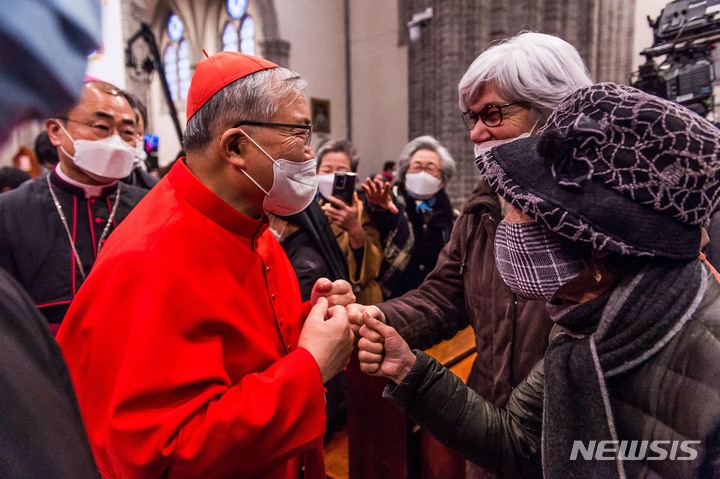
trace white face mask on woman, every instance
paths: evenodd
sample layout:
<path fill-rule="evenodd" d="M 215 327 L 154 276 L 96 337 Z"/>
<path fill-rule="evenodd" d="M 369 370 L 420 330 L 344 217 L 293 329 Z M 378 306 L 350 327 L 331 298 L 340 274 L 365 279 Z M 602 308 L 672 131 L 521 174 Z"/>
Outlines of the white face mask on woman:
<path fill-rule="evenodd" d="M 417 173 L 408 173 L 405 177 L 405 187 L 408 192 L 413 198 L 421 200 L 432 198 L 442 187 L 442 181 L 430 174 L 424 171 Z"/>
<path fill-rule="evenodd" d="M 531 132 L 526 132 L 516 137 L 505 139 L 497 140 L 493 140 L 487 141 L 474 145 L 474 153 L 476 158 L 495 147 L 497 147 L 507 143 L 513 142 L 513 141 L 531 136 Z"/>
<path fill-rule="evenodd" d="M 118 134 L 101 140 L 95 140 L 75 139 L 69 134 L 59 120 L 58 125 L 73 143 L 75 155 L 71 155 L 61 146 L 61 150 L 84 172 L 89 176 L 99 182 L 108 182 L 112 180 L 123 178 L 129 175 L 133 167 L 135 152 L 135 148 L 126 143 Z"/>
<path fill-rule="evenodd" d="M 272 157 L 250 137 L 243 131 L 246 137 L 263 153 L 273 162 L 273 185 L 268 192 L 242 168 L 241 172 L 266 194 L 263 204 L 264 211 L 281 216 L 289 216 L 303 211 L 315 198 L 318 186 L 315 159 L 302 162 L 295 162 L 283 159 L 276 160 Z"/>
<path fill-rule="evenodd" d="M 321 196 L 326 199 L 332 196 L 333 187 L 335 175 L 333 172 L 328 174 L 318 175 L 318 190 Z"/>
<path fill-rule="evenodd" d="M 538 119 L 533 125 L 530 131 L 515 137 L 504 139 L 486 141 L 479 144 L 474 144 L 474 150 L 475 158 L 479 157 L 482 154 L 490 150 L 494 147 L 497 147 L 510 142 L 520 139 L 524 138 L 529 137 L 533 134 L 539 122 Z"/>

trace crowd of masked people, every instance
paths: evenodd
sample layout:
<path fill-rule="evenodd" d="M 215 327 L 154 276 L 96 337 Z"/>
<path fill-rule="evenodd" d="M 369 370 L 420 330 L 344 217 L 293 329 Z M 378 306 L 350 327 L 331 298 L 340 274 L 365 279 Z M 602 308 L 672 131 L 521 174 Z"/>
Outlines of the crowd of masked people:
<path fill-rule="evenodd" d="M 328 140 L 312 151 L 312 128 L 302 75 L 262 58 L 237 52 L 214 53 L 198 62 L 188 93 L 182 155 L 159 181 L 142 168 L 142 138 L 148 120 L 141 102 L 109 83 L 76 75 L 53 100 L 38 81 L 27 109 L 3 108 L 2 125 L 31 115 L 45 120 L 46 149 L 56 154 L 42 169 L 29 149 L 18 152 L 16 165 L 30 177 L 0 194 L 0 340 L 1 349 L 0 477 L 189 477 L 326 478 L 322 443 L 344 420 L 345 367 L 354 355 L 364 373 L 388 379 L 382 396 L 468 461 L 464 477 L 639 477 L 690 478 L 720 477 L 720 279 L 703 252 L 713 238 L 711 218 L 720 205 L 720 130 L 680 105 L 619 84 L 593 83 L 576 49 L 556 36 L 526 32 L 493 46 L 477 56 L 458 83 L 459 109 L 474 147 L 480 181 L 458 212 L 445 191 L 458 161 L 435 138 L 425 135 L 410 140 L 395 160 L 397 171 L 355 180 L 360 155 L 349 141 Z M 35 74 L 57 79 L 68 65 L 85 66 L 84 50 L 99 41 L 87 23 L 69 21 L 57 33 L 57 46 L 71 60 L 32 65 Z M 470 326 L 474 331 L 477 356 L 465 383 L 423 351 Z M 20 70 L 5 71 L 9 85 L 30 86 Z"/>

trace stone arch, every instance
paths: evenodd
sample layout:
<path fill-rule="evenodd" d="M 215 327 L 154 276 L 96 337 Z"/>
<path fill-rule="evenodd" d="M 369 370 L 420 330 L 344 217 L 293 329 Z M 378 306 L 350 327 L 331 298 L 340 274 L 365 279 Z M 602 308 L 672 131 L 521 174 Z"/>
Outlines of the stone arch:
<path fill-rule="evenodd" d="M 185 23 L 188 39 L 191 49 L 191 58 L 193 66 L 204 57 L 201 49 L 206 48 L 210 53 L 220 50 L 220 35 L 219 31 L 224 4 L 224 0 L 156 0 L 148 3 L 147 9 L 151 27 L 156 37 L 161 52 L 165 44 L 165 22 L 169 13 L 173 11 L 179 14 Z M 258 36 L 258 54 L 285 67 L 288 63 L 290 47 L 289 42 L 282 40 L 279 35 L 278 18 L 274 0 L 250 0 L 250 10 L 256 23 Z"/>

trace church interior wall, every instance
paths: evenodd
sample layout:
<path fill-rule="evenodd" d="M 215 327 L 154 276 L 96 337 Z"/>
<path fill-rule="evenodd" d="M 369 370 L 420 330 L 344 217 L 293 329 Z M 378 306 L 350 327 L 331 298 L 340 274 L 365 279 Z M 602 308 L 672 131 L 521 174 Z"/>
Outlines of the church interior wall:
<path fill-rule="evenodd" d="M 437 104 L 427 110 L 436 120 L 420 123 L 413 102 L 424 101 L 423 95 L 410 94 L 420 81 L 409 60 L 410 48 L 418 49 L 407 41 L 407 17 L 429 5 L 436 5 L 436 12 L 449 11 L 451 2 L 407 0 L 249 0 L 249 10 L 256 22 L 256 36 L 261 56 L 264 42 L 269 42 L 281 51 L 272 53 L 283 59 L 282 46 L 286 47 L 285 66 L 297 71 L 308 80 L 307 97 L 330 101 L 330 132 L 314 134 L 314 146 L 328 137 L 335 139 L 350 138 L 361 154 L 360 177 L 376 172 L 384 161 L 395 160 L 410 137 L 419 134 L 436 134 L 442 141 L 446 141 L 461 162 L 470 147 L 465 148 L 448 133 L 450 112 L 439 113 L 439 109 L 456 108 L 455 99 L 448 98 L 471 58 L 465 58 L 467 52 L 443 51 L 458 42 L 451 31 L 442 33 L 427 31 L 436 55 L 453 55 L 460 63 L 450 89 L 428 93 Z M 210 53 L 219 51 L 224 0 L 120 0 L 125 9 L 135 13 L 134 24 L 125 26 L 125 35 L 137 29 L 140 20 L 148 22 L 154 31 L 161 53 L 166 43 L 163 32 L 168 13 L 173 10 L 185 20 L 191 51 L 191 68 L 202 58 L 202 47 Z M 476 2 L 460 2 L 454 9 L 462 15 L 493 7 L 497 16 L 491 23 L 489 18 L 462 19 L 462 24 L 492 25 L 491 29 L 509 33 L 552 13 L 549 9 L 564 5 L 564 1 L 528 0 L 525 8 L 520 9 L 520 2 L 511 2 L 510 8 L 504 8 L 505 1 L 480 0 Z M 175 158 L 180 146 L 157 75 L 153 74 L 150 84 L 129 80 L 128 90 L 144 92 L 151 119 L 147 130 L 160 136 L 160 163 L 165 164 Z M 656 18 L 665 2 L 650 0 L 617 1 L 579 0 L 585 7 L 598 9 L 598 18 L 604 18 L 600 6 L 631 18 L 629 29 L 634 30 L 632 69 L 636 69 L 642 59 L 636 52 L 652 43 L 652 33 L 645 20 L 646 14 Z M 33 123 L 17 130 L 0 152 L 0 164 L 9 164 L 11 156 L 20 144 L 28 144 L 42 127 L 42 123 Z M 473 57 L 493 39 L 493 35 L 472 34 L 476 27 L 466 26 L 461 30 L 473 35 Z M 594 50 L 583 44 L 578 47 L 590 61 L 599 56 L 604 44 L 623 40 L 607 37 Z M 349 15 L 349 65 L 346 65 L 345 7 Z M 557 7 L 557 24 L 569 33 L 560 16 L 579 13 Z M 180 125 L 184 127 L 185 119 L 184 105 L 178 103 Z M 624 67 L 613 63 L 613 76 Z M 435 20 L 437 24 L 452 29 L 452 24 Z M 581 35 L 585 25 L 570 30 Z M 635 5 L 635 15 L 628 15 L 627 9 Z M 520 10 L 524 20 L 517 25 Z"/>

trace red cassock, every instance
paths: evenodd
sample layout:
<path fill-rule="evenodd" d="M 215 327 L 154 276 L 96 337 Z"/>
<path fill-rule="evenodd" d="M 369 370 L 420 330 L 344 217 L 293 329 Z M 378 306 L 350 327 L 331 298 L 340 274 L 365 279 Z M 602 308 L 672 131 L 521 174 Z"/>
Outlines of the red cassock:
<path fill-rule="evenodd" d="M 304 463 L 306 479 L 325 478 L 321 442 L 325 427 L 324 390 L 318 365 L 306 349 L 296 347 L 308 304 L 302 305 L 295 273 L 281 247 L 267 227 L 267 219 L 254 220 L 236 211 L 202 184 L 180 160 L 168 175 L 147 195 L 108 240 L 88 278 L 74 300 L 57 337 L 70 370 L 86 429 L 100 470 L 106 477 L 131 478 L 161 477 L 214 478 L 296 478 Z"/>

